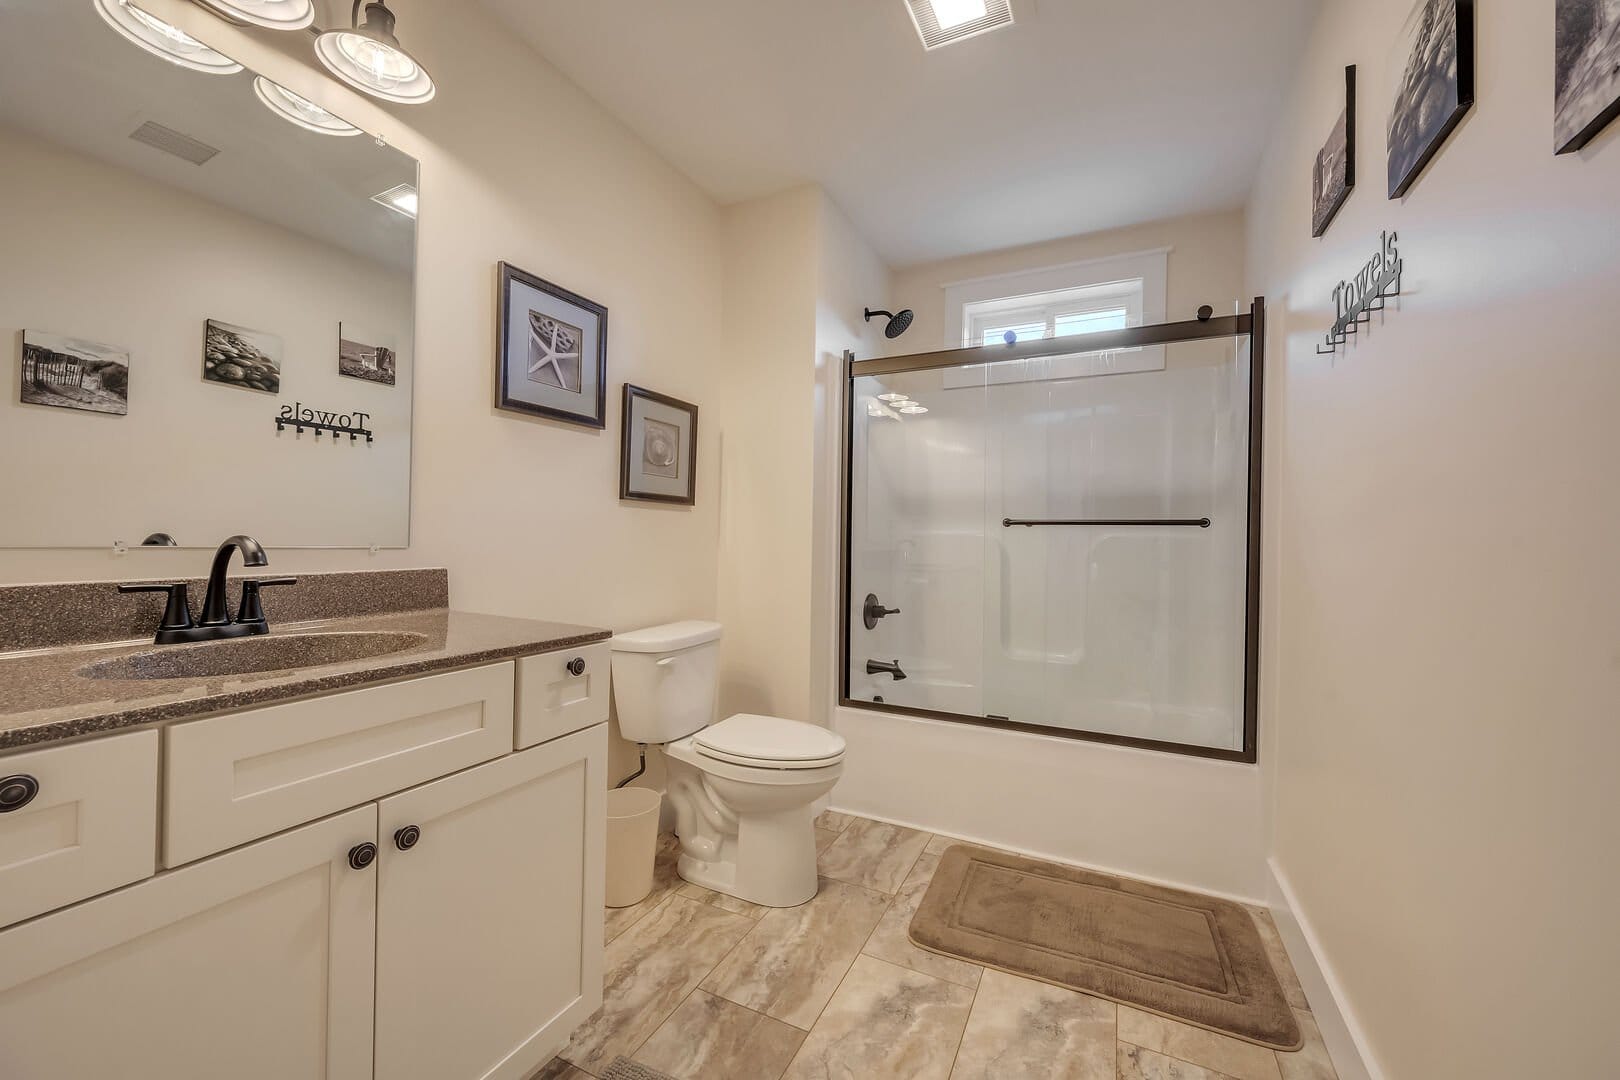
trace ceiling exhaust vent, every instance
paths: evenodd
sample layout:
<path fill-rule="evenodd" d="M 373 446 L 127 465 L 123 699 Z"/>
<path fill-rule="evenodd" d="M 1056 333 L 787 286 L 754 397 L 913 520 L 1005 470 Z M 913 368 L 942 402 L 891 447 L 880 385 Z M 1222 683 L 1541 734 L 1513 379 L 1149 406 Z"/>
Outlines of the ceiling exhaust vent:
<path fill-rule="evenodd" d="M 1010 0 L 904 0 L 926 50 L 932 50 L 1013 24 L 1014 20 Z"/>
<path fill-rule="evenodd" d="M 219 153 L 219 149 L 169 128 L 148 120 L 130 134 L 130 138 L 199 166 L 203 164 Z"/>

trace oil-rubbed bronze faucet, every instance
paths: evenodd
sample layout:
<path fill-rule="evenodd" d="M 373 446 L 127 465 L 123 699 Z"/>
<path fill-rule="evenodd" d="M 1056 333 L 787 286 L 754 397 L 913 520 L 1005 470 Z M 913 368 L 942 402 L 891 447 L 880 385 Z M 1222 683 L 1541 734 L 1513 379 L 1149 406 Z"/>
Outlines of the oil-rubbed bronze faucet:
<path fill-rule="evenodd" d="M 232 555 L 237 550 L 242 551 L 244 566 L 268 566 L 268 559 L 261 544 L 247 535 L 236 535 L 226 539 L 215 552 L 207 584 L 201 619 L 193 623 L 185 582 L 142 584 L 119 584 L 121 593 L 164 592 L 168 598 L 154 641 L 157 645 L 231 638 L 268 633 L 269 627 L 263 612 L 260 594 L 261 587 L 296 583 L 297 578 L 244 579 L 237 615 L 234 620 L 228 615 L 226 575 Z"/>
<path fill-rule="evenodd" d="M 896 682 L 906 679 L 907 677 L 897 661 L 889 662 L 881 662 L 868 659 L 865 666 L 868 676 L 883 673 L 891 675 Z"/>

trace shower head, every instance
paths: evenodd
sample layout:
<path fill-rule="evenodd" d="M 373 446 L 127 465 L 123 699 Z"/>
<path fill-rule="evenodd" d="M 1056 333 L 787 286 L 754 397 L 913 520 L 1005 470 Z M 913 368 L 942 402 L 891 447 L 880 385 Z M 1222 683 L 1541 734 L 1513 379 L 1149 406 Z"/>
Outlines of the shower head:
<path fill-rule="evenodd" d="M 905 309 L 897 313 L 881 310 L 877 310 L 866 308 L 864 312 L 865 320 L 869 322 L 874 316 L 883 316 L 888 320 L 884 330 L 885 336 L 891 339 L 897 338 L 907 330 L 913 321 L 914 315 L 913 310 Z"/>

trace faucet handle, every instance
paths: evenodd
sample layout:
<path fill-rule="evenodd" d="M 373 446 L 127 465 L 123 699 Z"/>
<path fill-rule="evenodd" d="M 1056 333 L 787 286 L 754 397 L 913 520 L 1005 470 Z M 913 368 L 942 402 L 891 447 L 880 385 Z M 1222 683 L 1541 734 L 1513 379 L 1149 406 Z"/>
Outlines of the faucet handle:
<path fill-rule="evenodd" d="M 193 627 L 186 582 L 178 582 L 168 584 L 134 584 L 122 583 L 117 586 L 120 593 L 132 593 L 160 592 L 169 594 L 158 631 L 185 630 Z"/>
<path fill-rule="evenodd" d="M 296 584 L 298 579 L 294 577 L 281 577 L 279 578 L 246 579 L 241 582 L 241 597 L 236 618 L 236 623 L 246 623 L 265 624 L 266 620 L 263 612 L 259 590 L 263 587 Z"/>

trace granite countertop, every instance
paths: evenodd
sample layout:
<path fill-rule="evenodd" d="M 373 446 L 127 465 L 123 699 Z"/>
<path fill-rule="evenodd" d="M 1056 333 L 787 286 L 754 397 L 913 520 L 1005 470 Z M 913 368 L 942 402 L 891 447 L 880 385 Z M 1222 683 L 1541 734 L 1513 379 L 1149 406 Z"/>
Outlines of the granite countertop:
<path fill-rule="evenodd" d="M 295 669 L 217 676 L 152 679 L 91 677 L 80 670 L 96 663 L 116 669 L 119 658 L 160 650 L 167 656 L 183 650 L 209 648 L 211 643 L 155 646 L 148 640 L 92 643 L 0 653 L 0 752 L 230 710 L 260 707 L 299 697 L 357 687 L 606 640 L 612 633 L 604 629 L 435 608 L 275 624 L 269 635 L 228 642 L 234 648 L 247 648 L 295 633 L 376 632 L 421 635 L 422 641 L 397 652 Z"/>

